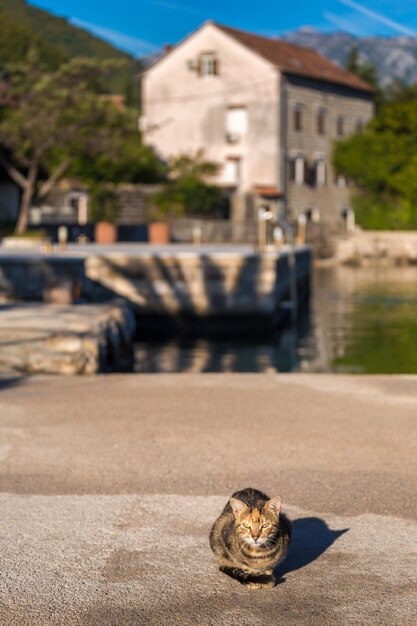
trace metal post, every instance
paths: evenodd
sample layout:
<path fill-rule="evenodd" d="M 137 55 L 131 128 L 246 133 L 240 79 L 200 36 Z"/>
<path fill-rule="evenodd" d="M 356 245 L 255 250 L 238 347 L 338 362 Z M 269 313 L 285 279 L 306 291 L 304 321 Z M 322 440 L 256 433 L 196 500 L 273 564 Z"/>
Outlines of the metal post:
<path fill-rule="evenodd" d="M 273 218 L 274 216 L 267 206 L 261 206 L 258 211 L 258 247 L 260 252 L 264 252 L 266 250 L 267 242 L 267 222 Z"/>
<path fill-rule="evenodd" d="M 297 243 L 300 245 L 304 245 L 306 240 L 306 229 L 307 219 L 305 214 L 300 214 L 297 218 Z"/>

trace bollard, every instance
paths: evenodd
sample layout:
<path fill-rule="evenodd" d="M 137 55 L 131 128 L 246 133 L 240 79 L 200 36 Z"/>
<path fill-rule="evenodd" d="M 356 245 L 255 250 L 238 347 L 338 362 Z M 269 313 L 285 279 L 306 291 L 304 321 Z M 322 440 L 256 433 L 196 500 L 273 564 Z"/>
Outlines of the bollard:
<path fill-rule="evenodd" d="M 41 245 L 41 252 L 44 254 L 51 254 L 53 251 L 53 247 L 52 242 L 50 238 L 44 238 Z"/>
<path fill-rule="evenodd" d="M 347 210 L 346 221 L 346 229 L 349 234 L 350 234 L 354 233 L 355 229 L 355 215 L 354 211 L 350 208 Z"/>
<path fill-rule="evenodd" d="M 202 241 L 202 227 L 198 225 L 195 225 L 192 230 L 192 243 L 195 245 L 201 245 Z"/>
<path fill-rule="evenodd" d="M 264 252 L 266 250 L 267 240 L 267 222 L 273 218 L 273 214 L 268 207 L 263 206 L 258 209 L 258 248 L 260 252 Z"/>
<path fill-rule="evenodd" d="M 278 226 L 276 226 L 273 230 L 273 238 L 275 246 L 278 249 L 282 247 L 284 240 L 284 234 L 282 228 Z"/>
<path fill-rule="evenodd" d="M 68 235 L 68 228 L 65 226 L 60 226 L 58 229 L 58 235 L 59 247 L 61 251 L 65 251 L 67 249 Z"/>
<path fill-rule="evenodd" d="M 297 238 L 296 242 L 300 245 L 304 245 L 306 240 L 306 229 L 307 219 L 305 214 L 299 214 L 297 218 Z"/>

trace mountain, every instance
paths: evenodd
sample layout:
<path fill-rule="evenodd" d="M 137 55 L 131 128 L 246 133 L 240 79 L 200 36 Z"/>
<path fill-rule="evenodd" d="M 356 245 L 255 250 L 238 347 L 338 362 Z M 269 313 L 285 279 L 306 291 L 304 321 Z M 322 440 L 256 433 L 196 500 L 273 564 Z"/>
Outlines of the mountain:
<path fill-rule="evenodd" d="M 331 60 L 343 66 L 352 47 L 357 47 L 362 61 L 371 63 L 376 69 L 381 86 L 386 86 L 394 80 L 401 80 L 408 84 L 417 83 L 417 38 L 405 36 L 391 37 L 356 37 L 345 32 L 322 33 L 312 28 L 306 27 L 285 35 L 284 39 L 292 43 L 302 46 L 312 48 Z"/>
<path fill-rule="evenodd" d="M 59 17 L 28 4 L 25 0 L 0 0 L 0 63 L 20 61 L 31 47 L 36 47 L 42 60 L 52 67 L 63 60 L 79 56 L 94 58 L 101 60 L 112 59 L 124 61 L 123 67 L 113 72 L 107 80 L 106 86 L 111 93 L 125 93 L 133 89 L 134 76 L 140 70 L 140 63 L 129 55 L 115 48 L 110 44 L 92 35 L 86 31 L 70 24 L 67 19 Z"/>

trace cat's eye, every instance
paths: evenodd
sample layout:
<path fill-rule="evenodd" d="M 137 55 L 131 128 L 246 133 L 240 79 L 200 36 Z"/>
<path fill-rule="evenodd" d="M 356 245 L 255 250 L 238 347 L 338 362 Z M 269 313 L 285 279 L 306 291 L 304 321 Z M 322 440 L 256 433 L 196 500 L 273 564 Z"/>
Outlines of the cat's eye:
<path fill-rule="evenodd" d="M 263 523 L 265 524 L 262 524 L 261 528 L 266 528 L 271 524 L 267 523 Z"/>
<path fill-rule="evenodd" d="M 250 528 L 250 525 L 246 523 L 241 524 L 244 525 L 242 526 L 248 529 Z"/>

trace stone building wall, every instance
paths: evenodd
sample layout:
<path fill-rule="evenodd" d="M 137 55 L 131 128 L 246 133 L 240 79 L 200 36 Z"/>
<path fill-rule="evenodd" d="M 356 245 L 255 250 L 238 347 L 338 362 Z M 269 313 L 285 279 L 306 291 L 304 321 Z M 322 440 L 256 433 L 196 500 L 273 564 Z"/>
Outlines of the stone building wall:
<path fill-rule="evenodd" d="M 332 166 L 332 153 L 335 140 L 343 138 L 337 135 L 337 120 L 340 115 L 344 117 L 344 137 L 356 132 L 358 123 L 365 125 L 373 117 L 373 104 L 371 96 L 348 88 L 300 78 L 288 77 L 286 81 L 287 105 L 287 130 L 286 141 L 288 206 L 291 215 L 295 215 L 316 209 L 321 221 L 338 221 L 342 210 L 350 207 L 350 194 L 352 190 L 348 180 L 344 186 L 342 177 L 336 182 L 336 173 Z M 306 180 L 301 184 L 291 181 L 291 160 L 300 154 L 307 162 L 310 170 L 322 156 L 326 170 L 326 180 L 324 185 L 318 186 L 313 182 Z M 301 105 L 302 115 L 302 130 L 297 131 L 294 127 L 294 108 Z M 319 134 L 317 127 L 317 114 L 320 109 L 325 110 L 325 125 L 324 134 Z"/>

